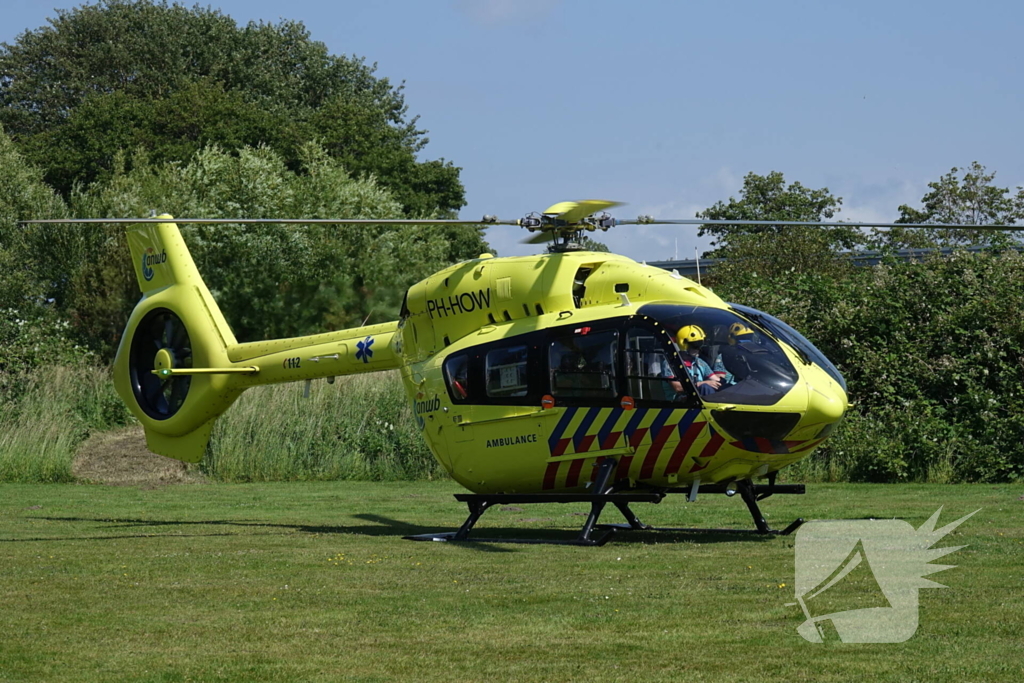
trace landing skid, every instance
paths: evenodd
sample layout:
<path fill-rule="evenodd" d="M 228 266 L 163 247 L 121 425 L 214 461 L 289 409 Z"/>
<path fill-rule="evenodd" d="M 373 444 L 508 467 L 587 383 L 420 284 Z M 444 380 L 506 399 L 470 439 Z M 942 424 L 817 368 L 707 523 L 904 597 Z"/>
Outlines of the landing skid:
<path fill-rule="evenodd" d="M 416 541 L 505 543 L 601 546 L 607 543 L 618 530 L 748 534 L 771 535 L 788 535 L 797 529 L 804 521 L 801 517 L 782 530 L 773 530 L 760 512 L 758 501 L 774 494 L 805 494 L 805 485 L 776 485 L 774 476 L 770 476 L 768 485 L 755 485 L 749 479 L 736 482 L 734 488 L 718 484 L 698 485 L 701 493 L 739 493 L 751 514 L 756 527 L 751 530 L 679 528 L 656 528 L 642 523 L 628 504 L 638 502 L 660 503 L 667 495 L 685 493 L 693 498 L 699 489 L 617 489 L 607 483 L 618 464 L 612 458 L 601 462 L 591 493 L 507 494 L 455 494 L 456 499 L 467 504 L 469 511 L 467 519 L 457 531 L 422 534 L 404 537 Z M 470 532 L 486 510 L 495 505 L 546 503 L 574 503 L 589 502 L 592 510 L 576 538 L 569 540 L 529 538 L 486 538 L 470 537 Z M 597 524 L 608 502 L 613 504 L 626 519 L 626 524 Z"/>

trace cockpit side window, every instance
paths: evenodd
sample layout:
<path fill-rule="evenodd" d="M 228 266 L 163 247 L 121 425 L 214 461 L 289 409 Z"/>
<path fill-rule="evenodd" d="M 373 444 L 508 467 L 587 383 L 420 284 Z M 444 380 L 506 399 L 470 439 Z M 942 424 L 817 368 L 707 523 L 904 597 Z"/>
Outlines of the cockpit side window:
<path fill-rule="evenodd" d="M 619 342 L 619 334 L 617 330 L 597 331 L 591 332 L 589 326 L 575 330 L 572 335 L 561 336 L 550 344 L 548 356 L 551 393 L 555 398 L 582 399 L 616 399 L 619 394 L 616 368 Z"/>
<path fill-rule="evenodd" d="M 642 406 L 646 403 L 670 403 L 691 405 L 695 399 L 693 385 L 681 365 L 675 348 L 663 330 L 652 327 L 637 326 L 627 329 L 624 353 L 624 364 L 626 393 Z"/>
<path fill-rule="evenodd" d="M 444 375 L 451 399 L 456 403 L 463 403 L 468 401 L 470 397 L 469 370 L 469 359 L 467 354 L 458 354 L 450 357 L 444 361 Z"/>

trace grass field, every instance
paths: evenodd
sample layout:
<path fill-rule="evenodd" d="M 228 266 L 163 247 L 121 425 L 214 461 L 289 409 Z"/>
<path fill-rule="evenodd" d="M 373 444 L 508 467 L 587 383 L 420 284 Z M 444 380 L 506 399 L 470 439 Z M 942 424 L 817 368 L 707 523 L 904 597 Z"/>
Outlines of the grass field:
<path fill-rule="evenodd" d="M 899 517 L 918 527 L 942 504 L 941 524 L 983 508 L 939 545 L 970 545 L 938 562 L 958 566 L 930 577 L 950 588 L 921 590 L 920 626 L 915 637 L 902 644 L 807 643 L 795 631 L 804 618 L 793 602 L 794 539 L 679 533 L 656 535 L 624 534 L 604 548 L 418 543 L 402 540 L 401 535 L 456 527 L 464 517 L 452 483 L 337 483 L 181 485 L 146 489 L 107 486 L 6 484 L 0 490 L 0 681 L 16 681 L 581 680 L 780 680 L 1007 681 L 1024 679 L 1024 485 L 813 485 L 805 496 L 776 496 L 762 506 L 777 527 L 798 516 L 818 519 Z M 657 506 L 635 506 L 642 519 L 660 525 L 749 527 L 749 518 L 740 500 L 704 495 L 695 505 L 676 498 Z M 478 527 L 490 534 L 567 531 L 582 522 L 583 506 L 551 506 L 489 511 Z"/>

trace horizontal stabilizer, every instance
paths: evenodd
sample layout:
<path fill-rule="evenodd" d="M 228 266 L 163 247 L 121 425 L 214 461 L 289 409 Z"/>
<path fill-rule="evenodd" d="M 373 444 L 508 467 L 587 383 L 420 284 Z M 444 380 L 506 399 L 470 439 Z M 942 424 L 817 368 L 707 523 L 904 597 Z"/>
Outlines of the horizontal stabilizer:
<path fill-rule="evenodd" d="M 145 430 L 148 449 L 154 453 L 189 463 L 197 463 L 202 459 L 211 434 L 215 419 L 211 419 L 193 431 L 181 436 L 169 436 L 150 429 Z"/>

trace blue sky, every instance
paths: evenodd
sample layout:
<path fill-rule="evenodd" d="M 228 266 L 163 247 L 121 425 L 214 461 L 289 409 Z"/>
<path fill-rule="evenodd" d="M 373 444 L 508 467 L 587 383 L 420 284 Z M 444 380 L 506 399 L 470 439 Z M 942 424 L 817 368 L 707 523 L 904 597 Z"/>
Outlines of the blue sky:
<path fill-rule="evenodd" d="M 562 200 L 604 198 L 627 202 L 614 213 L 623 218 L 649 213 L 664 218 L 690 218 L 699 210 L 737 193 L 746 172 L 782 171 L 788 180 L 828 189 L 845 200 L 839 219 L 894 220 L 900 203 L 918 204 L 930 181 L 975 159 L 996 172 L 999 186 L 1024 186 L 1024 88 L 1020 37 L 1024 28 L 1024 2 L 797 1 L 706 3 L 659 0 L 431 0 L 326 1 L 222 0 L 212 4 L 238 21 L 300 19 L 335 54 L 358 55 L 378 64 L 377 75 L 406 83 L 406 101 L 431 138 L 422 158 L 446 158 L 461 167 L 469 203 L 460 216 L 471 219 L 489 212 L 512 219 Z M 697 243 L 693 229 L 645 226 L 599 236 L 615 250 L 641 260 L 692 256 Z M 21 31 L 43 25 L 54 7 L 70 8 L 82 3 L 5 1 L 0 41 L 12 42 Z M 488 238 L 501 254 L 530 253 L 515 228 L 494 228 Z"/>

